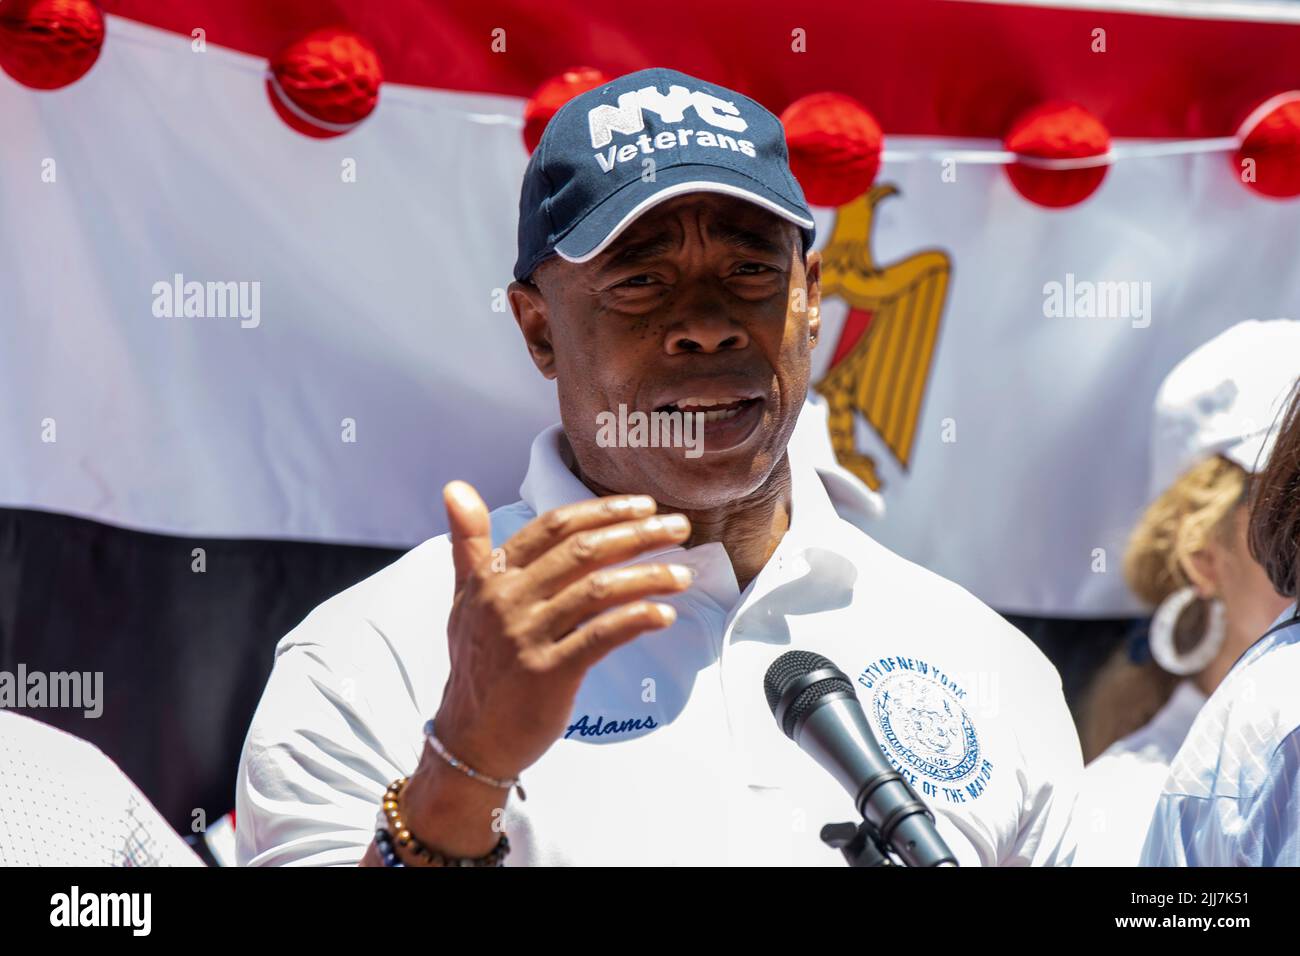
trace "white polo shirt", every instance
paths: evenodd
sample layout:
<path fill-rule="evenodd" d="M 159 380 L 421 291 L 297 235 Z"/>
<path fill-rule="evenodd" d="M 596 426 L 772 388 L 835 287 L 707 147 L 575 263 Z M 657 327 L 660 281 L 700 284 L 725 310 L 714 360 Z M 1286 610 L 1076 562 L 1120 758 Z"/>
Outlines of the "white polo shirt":
<path fill-rule="evenodd" d="M 1175 758 L 1157 804 L 1143 849 L 1141 863 L 1145 866 L 1300 866 L 1300 694 L 1300 617 L 1294 604 L 1235 664 L 1201 710 Z"/>
<path fill-rule="evenodd" d="M 1074 866 L 1138 866 L 1145 837 L 1171 765 L 1206 697 L 1191 680 L 1183 680 L 1175 689 L 1169 700 L 1145 726 L 1111 745 L 1085 768 L 1073 818 L 1077 849 Z"/>
<path fill-rule="evenodd" d="M 838 515 L 817 470 L 792 455 L 791 524 L 771 559 L 742 594 L 722 544 L 667 549 L 655 556 L 697 569 L 695 585 L 668 600 L 679 614 L 672 628 L 646 634 L 610 654 L 588 673 L 577 695 L 568 732 L 522 775 L 528 799 L 508 798 L 503 823 L 513 845 L 507 864 L 845 865 L 842 856 L 818 840 L 823 823 L 854 820 L 852 801 L 831 776 L 782 734 L 766 704 L 762 677 L 773 659 L 793 647 L 825 654 L 852 678 L 884 751 L 935 811 L 940 832 L 963 865 L 1068 863 L 1072 852 L 1066 835 L 1081 765 L 1078 741 L 1055 669 L 1030 641 L 963 589 L 894 555 Z M 445 627 L 452 599 L 453 569 L 448 539 L 442 535 L 419 546 L 392 565 L 321 605 L 278 644 L 274 668 L 246 739 L 237 789 L 237 847 L 242 865 L 356 864 L 372 838 L 377 808 L 387 783 L 418 766 L 424 720 L 436 712 L 449 669 Z M 593 496 L 568 468 L 568 445 L 557 425 L 535 440 L 520 502 L 492 512 L 493 543 L 500 544 L 539 513 Z"/>

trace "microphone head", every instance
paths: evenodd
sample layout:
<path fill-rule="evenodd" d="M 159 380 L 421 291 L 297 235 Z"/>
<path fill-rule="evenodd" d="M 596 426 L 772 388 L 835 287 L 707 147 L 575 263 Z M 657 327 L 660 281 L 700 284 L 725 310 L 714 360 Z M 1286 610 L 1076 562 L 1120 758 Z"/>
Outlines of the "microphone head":
<path fill-rule="evenodd" d="M 764 689 L 768 705 L 786 735 L 794 740 L 794 731 L 804 717 L 830 696 L 856 696 L 851 682 L 828 658 L 810 651 L 792 650 L 780 655 L 769 667 L 764 678 Z"/>

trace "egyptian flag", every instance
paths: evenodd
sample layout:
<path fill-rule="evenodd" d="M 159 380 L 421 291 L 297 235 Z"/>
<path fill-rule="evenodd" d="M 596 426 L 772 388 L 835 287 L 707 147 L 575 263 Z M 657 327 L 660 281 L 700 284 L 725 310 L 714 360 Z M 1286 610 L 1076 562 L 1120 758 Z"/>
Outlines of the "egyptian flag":
<path fill-rule="evenodd" d="M 1145 502 L 1149 408 L 1161 377 L 1192 348 L 1239 320 L 1300 313 L 1296 75 L 1300 34 L 1293 12 L 1198 3 L 1198 16 L 929 0 L 819 4 L 659 2 L 650 18 L 634 5 L 505 0 L 278 2 L 255 0 L 7 0 L 0 8 L 0 593 L 0 671 L 103 672 L 102 716 L 46 706 L 29 712 L 102 747 L 182 833 L 230 809 L 237 755 L 279 639 L 315 605 L 445 528 L 439 489 L 453 477 L 472 480 L 493 507 L 515 500 L 532 436 L 558 418 L 553 387 L 534 371 L 507 306 L 521 175 L 546 116 L 570 95 L 621 73 L 661 64 L 744 91 L 785 118 L 796 173 L 816 210 L 826 296 L 813 382 L 839 462 L 883 495 L 889 509 L 873 532 L 884 544 L 964 585 L 1002 612 L 1051 618 L 1114 619 L 1136 612 L 1118 572 L 1125 534 Z"/>

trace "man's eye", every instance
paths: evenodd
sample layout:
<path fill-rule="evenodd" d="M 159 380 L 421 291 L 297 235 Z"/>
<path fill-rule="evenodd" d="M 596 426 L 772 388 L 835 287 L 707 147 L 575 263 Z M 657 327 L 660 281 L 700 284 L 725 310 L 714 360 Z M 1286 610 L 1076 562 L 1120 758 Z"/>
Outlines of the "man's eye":
<path fill-rule="evenodd" d="M 616 287 L 645 287 L 653 284 L 657 281 L 654 277 L 647 274 L 644 274 L 631 277 L 618 283 Z"/>
<path fill-rule="evenodd" d="M 747 275 L 755 275 L 773 271 L 770 267 L 762 263 L 754 262 L 741 263 L 737 268 L 736 274 Z"/>

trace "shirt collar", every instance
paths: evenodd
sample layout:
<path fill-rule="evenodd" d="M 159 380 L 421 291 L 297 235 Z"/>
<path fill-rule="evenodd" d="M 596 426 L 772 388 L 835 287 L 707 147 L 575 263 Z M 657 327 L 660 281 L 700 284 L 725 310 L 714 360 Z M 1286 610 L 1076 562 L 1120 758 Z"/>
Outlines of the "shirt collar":
<path fill-rule="evenodd" d="M 536 515 L 593 497 L 594 493 L 579 480 L 572 470 L 575 460 L 561 425 L 555 424 L 541 432 L 532 443 L 528 468 L 520 488 L 520 497 Z"/>
<path fill-rule="evenodd" d="M 520 488 L 520 497 L 536 515 L 593 497 L 594 493 L 571 471 L 575 460 L 561 424 L 544 429 L 533 441 L 528 469 Z M 793 445 L 788 449 L 791 473 L 791 523 L 765 571 L 775 562 L 814 543 L 824 547 L 833 545 L 832 537 L 826 533 L 841 520 L 817 468 Z M 704 593 L 725 611 L 734 607 L 741 596 L 730 562 L 722 545 L 716 542 L 687 549 L 676 547 L 641 554 L 634 561 L 641 562 L 650 557 L 672 556 L 671 560 L 694 568 L 698 575 L 692 590 Z M 765 573 L 759 577 L 769 578 L 773 576 Z"/>
<path fill-rule="evenodd" d="M 1252 662 L 1264 653 L 1275 642 L 1280 639 L 1281 634 L 1300 622 L 1300 602 L 1295 602 L 1275 620 L 1268 630 L 1240 655 L 1229 670 L 1229 676 L 1245 667 L 1248 662 Z"/>

